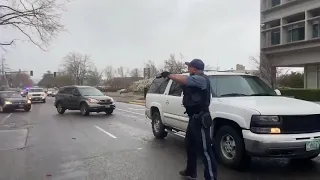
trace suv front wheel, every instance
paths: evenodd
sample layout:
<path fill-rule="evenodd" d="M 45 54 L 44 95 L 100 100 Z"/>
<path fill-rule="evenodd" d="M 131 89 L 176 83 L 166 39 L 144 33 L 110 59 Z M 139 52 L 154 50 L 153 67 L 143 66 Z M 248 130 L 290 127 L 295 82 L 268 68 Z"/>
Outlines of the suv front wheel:
<path fill-rule="evenodd" d="M 167 132 L 165 131 L 165 127 L 163 123 L 162 122 L 160 114 L 157 110 L 156 112 L 153 113 L 152 118 L 152 129 L 153 133 L 156 138 L 161 139 L 165 138 L 167 136 Z"/>
<path fill-rule="evenodd" d="M 86 116 L 88 116 L 90 112 L 89 113 L 89 108 L 87 104 L 85 103 L 81 103 L 80 108 L 81 115 Z"/>
<path fill-rule="evenodd" d="M 236 169 L 240 169 L 247 166 L 250 161 L 250 157 L 246 154 L 244 142 L 241 134 L 234 128 L 230 126 L 226 125 L 218 129 L 217 134 L 215 138 L 215 149 L 220 163 L 228 167 L 230 167 Z"/>

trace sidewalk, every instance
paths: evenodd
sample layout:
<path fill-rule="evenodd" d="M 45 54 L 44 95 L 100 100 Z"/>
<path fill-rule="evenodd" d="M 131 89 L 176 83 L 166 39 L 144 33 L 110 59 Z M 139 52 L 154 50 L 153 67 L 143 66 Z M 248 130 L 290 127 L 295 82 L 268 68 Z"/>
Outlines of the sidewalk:
<path fill-rule="evenodd" d="M 118 92 L 110 92 L 106 93 L 106 95 L 112 97 L 115 101 L 119 102 L 130 103 L 130 104 L 143 105 L 143 106 L 145 105 L 145 101 L 142 95 L 133 95 L 133 93 L 129 93 L 121 94 Z"/>

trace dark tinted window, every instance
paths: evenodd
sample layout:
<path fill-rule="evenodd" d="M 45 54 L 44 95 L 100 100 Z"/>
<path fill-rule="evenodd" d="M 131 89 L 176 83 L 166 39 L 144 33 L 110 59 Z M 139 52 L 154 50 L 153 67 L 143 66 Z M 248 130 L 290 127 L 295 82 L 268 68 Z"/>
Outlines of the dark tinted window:
<path fill-rule="evenodd" d="M 177 96 L 181 96 L 182 90 L 181 86 L 177 83 L 174 81 L 173 81 L 170 87 L 169 94 L 167 95 Z"/>
<path fill-rule="evenodd" d="M 67 88 L 63 88 L 63 89 L 59 91 L 59 93 L 64 94 L 72 94 L 72 93 L 75 88 L 73 87 L 65 87 Z"/>
<path fill-rule="evenodd" d="M 20 93 L 18 92 L 1 92 L 0 95 L 2 98 L 14 98 L 21 97 Z"/>
<path fill-rule="evenodd" d="M 163 94 L 169 81 L 169 79 L 161 78 L 156 79 L 158 78 L 154 79 L 154 80 L 150 86 L 149 91 L 148 89 L 148 93 L 159 94 Z"/>
<path fill-rule="evenodd" d="M 225 75 L 223 76 L 211 76 L 209 77 L 211 82 L 212 89 L 217 96 L 227 97 L 228 96 L 243 96 L 262 95 L 276 95 L 276 93 L 266 84 L 259 78 L 255 76 L 251 76 L 231 75 Z"/>

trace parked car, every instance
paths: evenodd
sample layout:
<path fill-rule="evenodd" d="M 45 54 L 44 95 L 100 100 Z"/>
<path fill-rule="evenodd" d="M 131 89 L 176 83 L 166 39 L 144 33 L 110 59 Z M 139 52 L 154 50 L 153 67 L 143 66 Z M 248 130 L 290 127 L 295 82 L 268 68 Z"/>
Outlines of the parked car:
<path fill-rule="evenodd" d="M 66 86 L 61 88 L 57 94 L 56 93 L 54 106 L 56 107 L 59 114 L 64 114 L 66 110 L 80 110 L 80 111 L 83 116 L 87 116 L 91 112 L 104 112 L 107 114 L 112 114 L 114 110 L 116 107 L 112 98 L 108 96 L 105 96 L 101 91 L 94 87 L 88 86 Z"/>
<path fill-rule="evenodd" d="M 26 111 L 30 111 L 31 109 L 31 101 L 26 99 L 26 98 L 21 97 L 21 96 L 18 92 L 14 91 L 0 91 L 0 112 L 11 110 L 22 109 Z"/>
<path fill-rule="evenodd" d="M 214 140 L 213 144 L 219 160 L 223 165 L 234 168 L 239 168 L 249 161 L 251 156 L 262 157 L 288 157 L 294 159 L 310 160 L 318 156 L 320 152 L 319 146 L 320 142 L 320 105 L 315 103 L 287 97 L 280 96 L 280 91 L 274 91 L 260 79 L 255 76 L 247 74 L 240 74 L 228 72 L 207 72 L 210 79 L 213 93 L 210 108 L 210 112 L 213 119 L 213 125 L 211 128 L 211 135 Z M 168 133 L 185 132 L 188 124 L 188 116 L 184 114 L 185 110 L 182 104 L 182 97 L 183 95 L 181 87 L 175 81 L 162 79 L 154 79 L 146 96 L 146 108 L 145 113 L 147 118 L 151 120 L 153 134 L 157 138 L 165 138 Z"/>
<path fill-rule="evenodd" d="M 28 99 L 32 102 L 39 102 L 46 103 L 46 93 L 45 93 L 43 88 L 29 88 L 27 98 L 28 96 Z"/>

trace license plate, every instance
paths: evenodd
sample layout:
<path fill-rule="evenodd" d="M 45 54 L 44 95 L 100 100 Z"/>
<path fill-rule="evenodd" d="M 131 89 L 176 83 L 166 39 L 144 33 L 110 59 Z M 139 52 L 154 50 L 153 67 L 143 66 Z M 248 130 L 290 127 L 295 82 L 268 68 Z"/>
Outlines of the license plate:
<path fill-rule="evenodd" d="M 24 105 L 19 105 L 20 108 L 24 107 Z"/>
<path fill-rule="evenodd" d="M 105 105 L 105 108 L 110 108 L 110 105 Z"/>
<path fill-rule="evenodd" d="M 318 150 L 320 146 L 320 141 L 318 140 L 312 140 L 314 141 L 307 142 L 306 145 L 306 151 L 309 151 Z"/>

